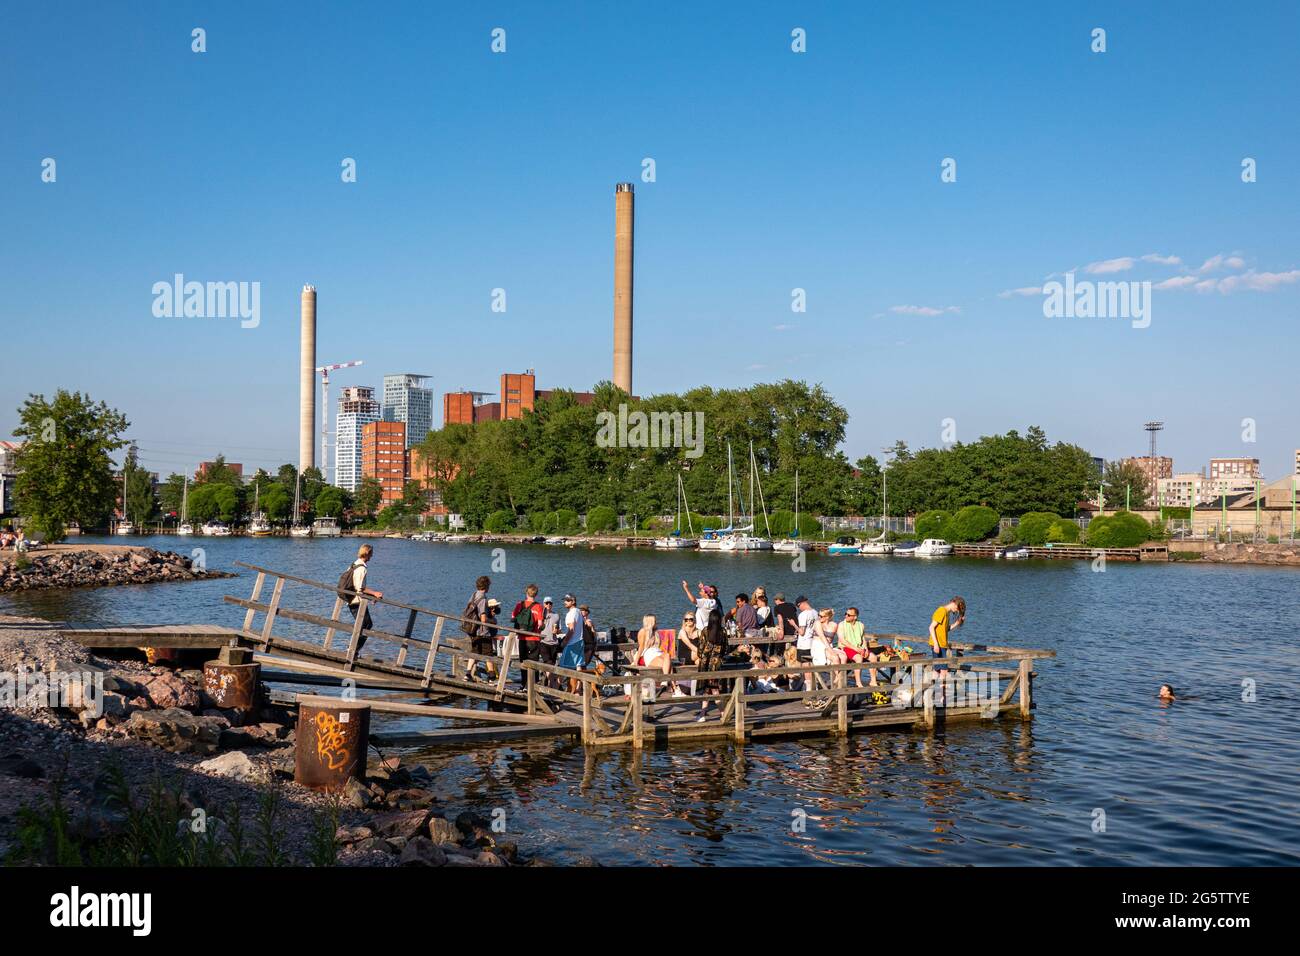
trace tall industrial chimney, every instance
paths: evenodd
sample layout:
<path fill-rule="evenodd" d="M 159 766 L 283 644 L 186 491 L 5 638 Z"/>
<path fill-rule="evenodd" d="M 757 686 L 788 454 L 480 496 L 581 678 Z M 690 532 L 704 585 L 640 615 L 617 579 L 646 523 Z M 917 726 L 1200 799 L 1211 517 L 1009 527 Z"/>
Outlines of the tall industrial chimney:
<path fill-rule="evenodd" d="M 627 393 L 632 395 L 633 329 L 633 298 L 634 224 L 634 192 L 632 183 L 620 183 L 616 185 L 615 212 L 614 301 L 613 383 Z"/>
<path fill-rule="evenodd" d="M 314 450 L 315 402 L 316 320 L 316 291 L 313 285 L 304 285 L 301 295 L 300 391 L 299 471 L 315 466 Z"/>

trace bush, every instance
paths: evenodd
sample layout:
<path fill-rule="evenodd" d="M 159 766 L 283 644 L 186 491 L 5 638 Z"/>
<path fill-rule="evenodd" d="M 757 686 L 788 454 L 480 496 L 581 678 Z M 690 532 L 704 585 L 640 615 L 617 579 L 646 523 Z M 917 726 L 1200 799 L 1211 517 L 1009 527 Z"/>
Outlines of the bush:
<path fill-rule="evenodd" d="M 1009 525 L 1000 531 L 996 539 L 998 544 L 1003 545 L 1010 545 L 1017 542 L 1017 529 Z"/>
<path fill-rule="evenodd" d="M 1114 514 L 1095 518 L 1089 523 L 1086 536 L 1088 545 L 1101 548 L 1122 548 L 1137 547 L 1151 538 L 1151 527 L 1143 518 L 1131 512 L 1119 512 Z"/>
<path fill-rule="evenodd" d="M 772 512 L 769 516 L 768 522 L 773 538 L 787 538 L 794 529 L 795 523 L 793 511 L 783 509 Z M 800 538 L 815 538 L 820 534 L 821 526 L 815 517 L 803 513 L 799 519 Z"/>
<path fill-rule="evenodd" d="M 586 532 L 591 533 L 601 533 L 615 530 L 618 525 L 618 516 L 612 507 L 602 505 L 590 509 L 587 515 Z"/>
<path fill-rule="evenodd" d="M 946 533 L 940 535 L 952 542 L 976 542 L 986 540 L 999 525 L 999 515 L 991 508 L 980 505 L 962 507 L 953 515 L 946 528 Z"/>
<path fill-rule="evenodd" d="M 939 509 L 922 512 L 915 520 L 914 528 L 916 536 L 921 539 L 930 538 L 942 538 L 946 537 L 952 517 L 949 512 Z"/>
<path fill-rule="evenodd" d="M 555 529 L 558 533 L 565 534 L 577 533 L 580 530 L 578 513 L 570 509 L 559 509 L 554 513 L 555 525 Z"/>
<path fill-rule="evenodd" d="M 501 509 L 490 514 L 484 523 L 484 530 L 490 533 L 500 534 L 515 531 L 516 519 L 514 512 L 505 509 Z"/>
<path fill-rule="evenodd" d="M 1075 543 L 1079 541 L 1081 533 L 1079 527 L 1075 522 L 1065 519 L 1053 522 L 1047 530 L 1046 541 L 1053 543 Z"/>
<path fill-rule="evenodd" d="M 1017 527 L 1017 542 L 1032 546 L 1044 546 L 1048 539 L 1048 533 L 1052 525 L 1062 520 L 1059 515 L 1049 512 L 1029 512 L 1021 517 Z"/>
<path fill-rule="evenodd" d="M 551 529 L 548 525 L 548 519 L 550 516 L 547 512 L 539 511 L 528 514 L 528 526 L 533 532 L 540 533 L 546 533 Z"/>

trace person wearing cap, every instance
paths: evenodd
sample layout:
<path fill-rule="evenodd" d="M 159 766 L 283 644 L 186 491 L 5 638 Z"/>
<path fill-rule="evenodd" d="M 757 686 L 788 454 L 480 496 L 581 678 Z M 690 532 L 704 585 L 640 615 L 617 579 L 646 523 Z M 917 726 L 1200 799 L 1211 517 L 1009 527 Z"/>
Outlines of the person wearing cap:
<path fill-rule="evenodd" d="M 583 641 L 584 633 L 584 618 L 577 605 L 575 595 L 565 594 L 562 599 L 563 603 L 562 622 L 563 628 L 560 634 L 561 649 L 558 663 L 559 667 L 574 670 L 580 669 L 584 659 L 585 649 Z M 570 679 L 569 684 L 570 692 L 578 693 L 577 680 Z"/>
<path fill-rule="evenodd" d="M 698 584 L 699 592 L 698 597 L 692 595 L 688 583 L 683 579 L 682 586 L 688 599 L 695 607 L 696 625 L 698 630 L 704 631 L 707 626 L 709 614 L 713 609 L 718 607 L 717 600 L 717 589 L 702 582 Z"/>
<path fill-rule="evenodd" d="M 554 610 L 552 597 L 546 596 L 542 602 L 543 614 L 538 646 L 538 659 L 542 663 L 554 666 L 558 657 L 560 642 L 560 617 Z M 543 683 L 551 687 L 553 683 L 553 675 L 545 674 Z"/>

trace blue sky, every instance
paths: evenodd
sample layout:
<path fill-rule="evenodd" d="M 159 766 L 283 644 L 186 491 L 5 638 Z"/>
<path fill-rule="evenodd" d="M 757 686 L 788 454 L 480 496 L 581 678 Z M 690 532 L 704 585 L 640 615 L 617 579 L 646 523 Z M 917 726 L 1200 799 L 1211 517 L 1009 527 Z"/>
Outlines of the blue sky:
<path fill-rule="evenodd" d="M 8 435 L 25 394 L 79 387 L 123 410 L 151 468 L 176 471 L 218 451 L 256 467 L 296 458 L 298 296 L 304 281 L 319 288 L 319 360 L 366 362 L 335 381 L 378 386 L 384 372 L 433 372 L 435 390 L 496 389 L 498 372 L 536 367 L 541 385 L 583 389 L 611 374 L 613 184 L 629 179 L 637 189 L 635 388 L 641 394 L 796 377 L 823 383 L 851 414 L 846 451 L 852 459 L 901 437 L 915 447 L 939 445 L 943 419 L 954 419 L 959 440 L 1034 424 L 1110 459 L 1145 450 L 1144 421 L 1165 420 L 1162 447 L 1180 470 L 1202 468 L 1214 454 L 1261 457 L 1266 477 L 1285 475 L 1299 442 L 1294 364 L 1300 268 L 1295 4 L 677 4 L 93 4 L 15 6 L 0 31 L 1 262 L 0 433 Z M 1045 319 L 1035 287 L 1069 268 L 1081 278 L 1161 281 L 1145 330 L 1123 319 Z M 152 285 L 179 272 L 191 280 L 261 282 L 261 325 L 243 330 L 236 319 L 154 318 Z M 507 53 L 490 52 L 492 28 L 506 29 Z M 343 158 L 357 160 L 357 183 L 340 182 Z M 192 28 L 207 30 L 207 53 L 191 52 Z M 1256 159 L 1258 182 L 1241 182 L 1242 158 Z M 939 181 L 943 158 L 957 160 L 957 182 Z M 1090 52 L 1092 28 L 1106 29 L 1106 53 Z M 791 312 L 791 289 L 807 290 L 807 312 Z M 807 53 L 790 51 L 793 28 L 807 30 Z M 57 160 L 57 182 L 41 182 L 43 158 Z M 507 313 L 489 310 L 496 287 L 507 290 Z M 643 157 L 655 159 L 656 182 L 640 181 Z M 1242 419 L 1255 419 L 1257 442 L 1242 442 Z"/>

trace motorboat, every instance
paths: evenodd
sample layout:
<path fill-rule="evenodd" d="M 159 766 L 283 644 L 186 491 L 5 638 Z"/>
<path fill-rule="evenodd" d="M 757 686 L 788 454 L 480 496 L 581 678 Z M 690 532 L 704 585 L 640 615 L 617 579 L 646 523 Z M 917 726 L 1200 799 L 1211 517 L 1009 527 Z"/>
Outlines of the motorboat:
<path fill-rule="evenodd" d="M 860 554 L 861 545 L 854 536 L 840 536 L 828 548 L 828 554 L 834 555 L 853 554 Z"/>
<path fill-rule="evenodd" d="M 215 537 L 228 536 L 232 534 L 231 529 L 227 525 L 220 521 L 208 521 L 202 527 L 202 534 L 205 536 L 211 536 Z"/>
<path fill-rule="evenodd" d="M 333 517 L 322 517 L 316 519 L 311 526 L 312 536 L 317 537 L 338 537 L 342 535 L 342 530 L 338 523 L 337 519 Z"/>
<path fill-rule="evenodd" d="M 248 526 L 248 531 L 250 535 L 260 537 L 269 536 L 273 533 L 269 522 L 263 514 L 259 512 L 253 515 Z"/>
<path fill-rule="evenodd" d="M 544 539 L 544 544 L 554 546 L 561 546 L 569 544 L 567 537 L 557 536 L 549 537 Z"/>
<path fill-rule="evenodd" d="M 118 522 L 114 529 L 114 533 L 118 535 L 131 535 L 135 533 L 135 527 L 133 523 L 126 519 Z"/>
<path fill-rule="evenodd" d="M 1015 545 L 997 550 L 994 554 L 995 559 L 1019 560 L 1028 559 L 1031 555 L 1028 547 L 1024 545 Z"/>
<path fill-rule="evenodd" d="M 188 522 L 182 522 L 177 527 L 176 534 L 183 536 L 191 536 L 195 534 L 194 526 Z"/>
<path fill-rule="evenodd" d="M 898 557 L 914 557 L 919 547 L 919 542 L 913 541 L 905 541 L 894 544 L 893 556 Z"/>
<path fill-rule="evenodd" d="M 888 555 L 894 553 L 895 547 L 893 543 L 886 541 L 879 537 L 864 542 L 858 552 L 863 555 Z"/>
<path fill-rule="evenodd" d="M 943 539 L 937 538 L 927 538 L 916 548 L 916 557 L 936 557 L 949 556 L 953 554 L 953 546 Z"/>
<path fill-rule="evenodd" d="M 290 537 L 307 538 L 312 536 L 313 530 L 311 526 L 302 524 L 293 524 L 289 530 Z"/>

